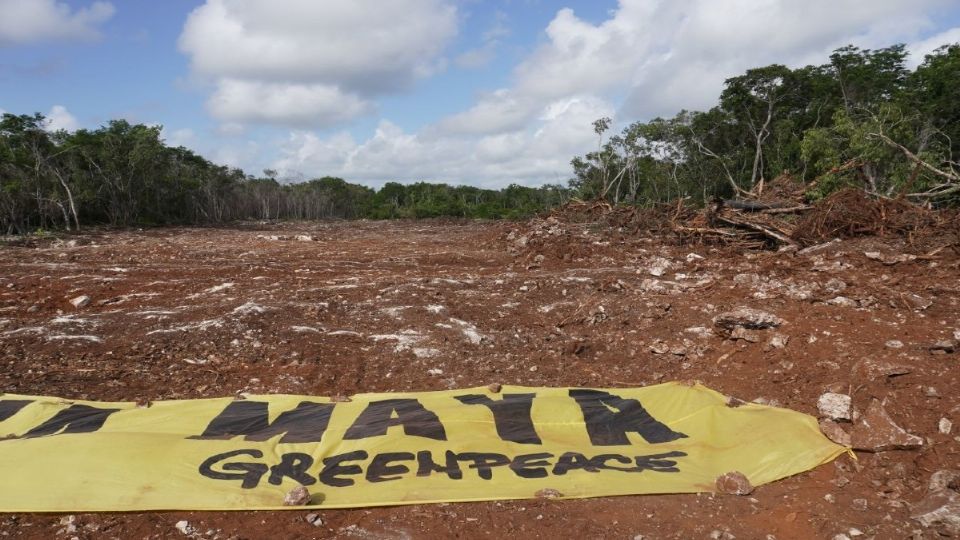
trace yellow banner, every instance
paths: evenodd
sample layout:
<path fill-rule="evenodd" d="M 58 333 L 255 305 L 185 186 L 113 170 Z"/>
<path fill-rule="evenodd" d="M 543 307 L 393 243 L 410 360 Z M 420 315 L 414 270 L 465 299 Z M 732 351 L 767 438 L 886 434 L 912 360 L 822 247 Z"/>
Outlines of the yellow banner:
<path fill-rule="evenodd" d="M 714 491 L 717 477 L 738 470 L 755 486 L 805 471 L 828 462 L 846 450 L 822 436 L 814 418 L 794 411 L 751 404 L 728 405 L 728 398 L 700 385 L 667 384 L 635 389 L 542 388 L 505 386 L 495 393 L 486 387 L 438 392 L 363 394 L 344 400 L 286 395 L 153 402 L 148 408 L 132 403 L 91 402 L 6 394 L 0 395 L 0 512 L 283 509 L 284 495 L 297 486 L 307 486 L 314 507 L 331 508 L 558 496 L 568 498 L 617 495 Z"/>

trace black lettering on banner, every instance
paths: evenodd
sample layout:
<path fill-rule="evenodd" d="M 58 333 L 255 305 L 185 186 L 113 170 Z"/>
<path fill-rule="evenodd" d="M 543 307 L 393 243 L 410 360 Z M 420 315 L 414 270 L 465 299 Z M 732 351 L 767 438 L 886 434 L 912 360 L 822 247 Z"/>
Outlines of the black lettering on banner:
<path fill-rule="evenodd" d="M 351 461 L 364 460 L 368 458 L 367 452 L 362 450 L 358 450 L 323 459 L 324 467 L 319 475 L 319 480 L 324 484 L 335 487 L 344 487 L 353 485 L 355 480 L 347 478 L 338 478 L 342 475 L 352 475 L 361 474 L 363 471 L 359 465 L 343 465 L 344 462 Z"/>
<path fill-rule="evenodd" d="M 417 455 L 418 466 L 417 477 L 426 477 L 433 473 L 445 473 L 450 479 L 457 480 L 462 479 L 463 475 L 458 462 L 456 453 L 448 450 L 445 455 L 446 459 L 446 465 L 442 466 L 434 462 L 430 451 L 419 451 Z"/>
<path fill-rule="evenodd" d="M 385 435 L 389 427 L 402 426 L 406 435 L 415 436 L 444 441 L 446 440 L 445 430 L 436 414 L 423 407 L 417 399 L 390 399 L 370 402 L 367 407 L 347 430 L 343 436 L 344 440 L 354 440 Z"/>
<path fill-rule="evenodd" d="M 0 402 L 0 421 L 3 421 L 9 418 L 18 412 L 26 406 L 33 402 L 32 400 L 4 400 Z"/>
<path fill-rule="evenodd" d="M 328 426 L 334 405 L 326 403 L 302 402 L 292 410 L 283 412 L 270 424 L 268 413 L 268 404 L 264 402 L 241 400 L 231 402 L 216 418 L 214 418 L 200 436 L 192 436 L 191 439 L 227 439 L 243 434 L 248 441 L 265 441 L 282 433 L 279 443 L 296 443 L 319 442 Z"/>
<path fill-rule="evenodd" d="M 409 467 L 401 464 L 391 465 L 390 462 L 403 461 L 411 461 L 415 459 L 414 453 L 404 452 L 391 452 L 387 453 L 377 454 L 371 461 L 367 468 L 366 477 L 367 481 L 375 483 L 402 479 L 400 476 L 391 476 L 393 475 L 400 475 L 410 472 Z"/>
<path fill-rule="evenodd" d="M 468 452 L 458 454 L 459 461 L 472 461 L 468 468 L 477 469 L 479 477 L 487 481 L 492 478 L 492 467 L 508 465 L 511 461 L 508 457 L 502 454 L 494 453 Z"/>
<path fill-rule="evenodd" d="M 304 486 L 312 485 L 316 483 L 316 479 L 306 472 L 314 463 L 313 457 L 304 453 L 286 453 L 282 455 L 280 463 L 272 466 L 270 469 L 269 483 L 275 485 L 281 485 L 284 477 L 288 477 Z"/>
<path fill-rule="evenodd" d="M 637 432 L 648 443 L 664 443 L 687 437 L 684 433 L 672 431 L 669 427 L 653 418 L 643 407 L 639 401 L 634 399 L 626 399 L 601 391 L 585 389 L 569 389 L 569 395 L 575 399 L 582 410 L 588 434 L 593 445 L 599 446 L 630 445 L 627 432 Z M 618 410 L 614 413 L 611 408 Z"/>
<path fill-rule="evenodd" d="M 592 461 L 582 454 L 574 452 L 566 452 L 559 457 L 552 471 L 554 475 L 565 475 L 568 471 L 582 469 L 591 472 L 598 472 Z"/>
<path fill-rule="evenodd" d="M 263 453 L 256 449 L 241 449 L 218 454 L 210 457 L 199 466 L 199 473 L 208 478 L 222 480 L 242 480 L 241 489 L 251 489 L 256 487 L 264 474 L 268 471 L 267 465 L 260 463 L 241 462 L 241 463 L 232 462 L 222 465 L 221 470 L 226 471 L 243 471 L 235 473 L 229 473 L 213 470 L 214 465 L 227 459 L 237 456 L 246 455 L 258 459 L 263 457 Z"/>
<path fill-rule="evenodd" d="M 625 472 L 639 472 L 643 469 L 636 467 L 618 467 L 606 464 L 611 460 L 626 464 L 633 464 L 633 460 L 625 456 L 617 454 L 601 454 L 590 459 L 592 466 L 598 470 L 604 469 L 607 470 L 613 470 Z"/>
<path fill-rule="evenodd" d="M 635 461 L 638 468 L 642 470 L 650 470 L 658 472 L 679 472 L 676 461 L 667 458 L 684 457 L 688 455 L 684 452 L 680 451 L 673 451 L 665 453 L 643 456 L 636 456 Z"/>
<path fill-rule="evenodd" d="M 50 419 L 25 434 L 23 438 L 30 438 L 58 434 L 92 433 L 100 429 L 110 415 L 121 409 L 102 409 L 80 404 L 75 404 L 58 412 Z"/>
<path fill-rule="evenodd" d="M 542 444 L 534 426 L 531 415 L 532 402 L 536 394 L 530 393 L 528 394 L 504 394 L 501 400 L 495 401 L 487 396 L 479 394 L 456 396 L 455 399 L 467 405 L 484 405 L 493 413 L 497 434 L 502 440 L 524 444 Z"/>
<path fill-rule="evenodd" d="M 550 466 L 549 462 L 545 460 L 554 456 L 550 453 L 535 453 L 515 456 L 510 465 L 510 469 L 521 478 L 543 478 L 548 476 L 548 472 L 546 468 Z"/>

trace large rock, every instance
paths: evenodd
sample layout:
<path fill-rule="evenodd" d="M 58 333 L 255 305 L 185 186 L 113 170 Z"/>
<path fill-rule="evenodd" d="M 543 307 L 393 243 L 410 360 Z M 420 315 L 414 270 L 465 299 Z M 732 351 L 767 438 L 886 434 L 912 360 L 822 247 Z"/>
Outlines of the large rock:
<path fill-rule="evenodd" d="M 932 475 L 926 497 L 911 507 L 911 517 L 925 527 L 937 527 L 944 535 L 951 535 L 960 536 L 960 470 L 941 470 Z"/>
<path fill-rule="evenodd" d="M 773 314 L 763 311 L 745 307 L 740 307 L 731 311 L 725 312 L 714 318 L 714 324 L 719 327 L 731 331 L 738 327 L 750 329 L 762 329 L 779 327 L 786 322 Z"/>
<path fill-rule="evenodd" d="M 879 400 L 874 399 L 865 412 L 859 419 L 851 433 L 851 443 L 853 448 L 857 450 L 876 452 L 892 450 L 907 450 L 919 448 L 923 443 L 923 439 L 907 432 L 893 421 Z"/>
<path fill-rule="evenodd" d="M 826 419 L 821 419 L 819 422 L 819 426 L 821 431 L 827 438 L 836 443 L 847 447 L 851 447 L 851 437 L 843 428 L 839 423 Z"/>

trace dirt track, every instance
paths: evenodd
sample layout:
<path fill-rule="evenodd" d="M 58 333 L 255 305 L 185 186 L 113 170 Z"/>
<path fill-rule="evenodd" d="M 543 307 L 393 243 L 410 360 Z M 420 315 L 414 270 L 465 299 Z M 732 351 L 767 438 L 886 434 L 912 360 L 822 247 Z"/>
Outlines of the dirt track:
<path fill-rule="evenodd" d="M 234 395 L 241 392 L 346 395 L 359 392 L 444 389 L 498 383 L 553 386 L 617 387 L 692 379 L 746 401 L 758 399 L 815 415 L 817 398 L 826 391 L 849 393 L 859 411 L 878 397 L 898 424 L 927 440 L 921 450 L 865 453 L 756 490 L 750 497 L 691 495 L 606 498 L 575 501 L 517 501 L 322 512 L 323 526 L 307 524 L 304 512 L 168 513 L 75 516 L 76 531 L 68 534 L 60 516 L 0 515 L 0 535 L 31 538 L 182 537 L 173 525 L 184 518 L 206 538 L 323 537 L 362 538 L 680 538 L 830 538 L 857 528 L 867 538 L 937 537 L 909 518 L 911 504 L 923 498 L 931 473 L 960 464 L 960 368 L 957 354 L 929 348 L 937 342 L 960 339 L 958 252 L 948 248 L 931 257 L 888 264 L 865 256 L 866 251 L 887 256 L 911 252 L 897 243 L 871 239 L 840 242 L 813 254 L 736 253 L 699 246 L 683 247 L 648 238 L 602 237 L 591 227 L 542 222 L 533 225 L 415 222 L 365 222 L 91 233 L 74 237 L 75 246 L 60 241 L 0 249 L 0 392 L 109 400 L 147 400 Z M 757 331 L 757 342 L 725 339 L 713 331 L 713 317 L 739 305 L 764 309 L 788 321 L 781 329 Z M 893 377 L 863 364 L 864 359 L 899 368 Z M 75 310 L 68 299 L 89 294 L 91 305 Z M 775 333 L 789 338 L 784 349 L 767 343 Z M 949 435 L 939 430 L 942 417 L 955 424 Z M 313 235 L 313 242 L 294 239 L 298 234 Z"/>

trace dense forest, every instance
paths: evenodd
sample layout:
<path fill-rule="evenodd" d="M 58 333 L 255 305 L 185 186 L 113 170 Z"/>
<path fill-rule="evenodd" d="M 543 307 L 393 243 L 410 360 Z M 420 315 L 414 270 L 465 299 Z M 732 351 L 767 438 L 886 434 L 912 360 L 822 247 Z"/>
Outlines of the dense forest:
<path fill-rule="evenodd" d="M 566 186 L 523 187 L 515 184 L 500 190 L 422 182 L 408 185 L 391 182 L 376 190 L 329 176 L 291 185 L 278 182 L 275 171 L 265 170 L 262 177 L 247 176 L 240 170 L 217 165 L 183 147 L 166 147 L 159 128 L 116 120 L 94 130 L 49 132 L 44 116 L 4 114 L 0 123 L 0 234 L 22 233 L 40 229 L 78 229 L 83 225 L 209 224 L 240 220 L 437 217 L 518 218 L 562 204 L 571 198 L 606 198 L 612 202 L 643 205 L 684 197 L 699 204 L 715 197 L 750 197 L 761 184 L 787 171 L 804 182 L 812 199 L 854 185 L 877 197 L 902 197 L 934 205 L 956 204 L 960 197 L 960 166 L 954 157 L 960 150 L 960 44 L 941 47 L 910 71 L 904 45 L 875 50 L 846 47 L 834 51 L 827 64 L 793 69 L 778 64 L 754 69 L 727 80 L 718 105 L 706 112 L 682 111 L 672 118 L 633 123 L 617 135 L 607 136 L 612 120 L 599 118 L 593 127 L 598 139 L 597 151 L 572 159 L 573 177 Z"/>
<path fill-rule="evenodd" d="M 922 203 L 943 204 L 956 203 L 960 194 L 960 175 L 956 158 L 960 153 L 960 43 L 939 48 L 911 72 L 907 67 L 907 53 L 903 44 L 872 51 L 849 46 L 834 51 L 828 64 L 792 69 L 777 64 L 750 70 L 727 80 L 718 105 L 706 112 L 681 111 L 674 117 L 630 124 L 620 134 L 601 139 L 611 124 L 607 117 L 593 123 L 599 139 L 598 150 L 573 160 L 575 176 L 570 185 L 582 198 L 605 197 L 614 202 L 644 203 L 687 197 L 701 203 L 714 197 L 750 197 L 759 185 L 787 172 L 806 184 L 808 198 L 817 199 L 844 187 L 858 187 L 875 197 L 904 197 Z"/>
<path fill-rule="evenodd" d="M 422 182 L 407 185 L 391 182 L 376 190 L 329 176 L 295 184 L 278 183 L 275 171 L 266 170 L 261 178 L 246 176 L 241 170 L 216 165 L 183 147 L 172 148 L 163 144 L 160 127 L 133 125 L 120 119 L 94 130 L 48 132 L 42 115 L 4 115 L 0 124 L 0 234 L 21 233 L 42 229 L 79 229 L 81 225 L 104 224 L 116 226 L 178 224 L 212 224 L 239 220 L 392 218 L 453 216 L 477 218 L 519 218 L 564 202 L 568 190 L 552 186 L 533 188 L 512 185 L 500 191 Z"/>

